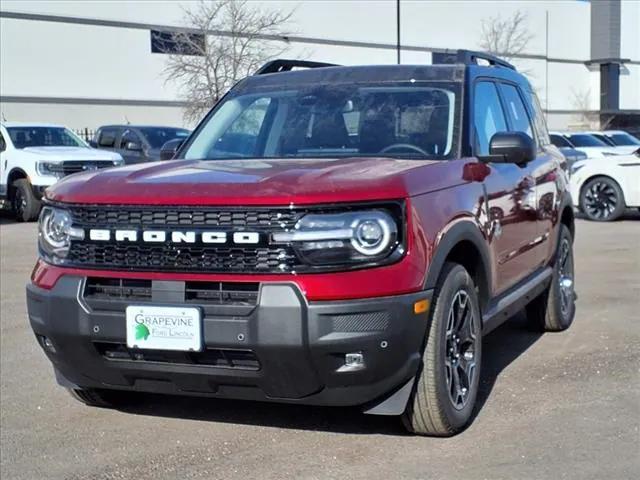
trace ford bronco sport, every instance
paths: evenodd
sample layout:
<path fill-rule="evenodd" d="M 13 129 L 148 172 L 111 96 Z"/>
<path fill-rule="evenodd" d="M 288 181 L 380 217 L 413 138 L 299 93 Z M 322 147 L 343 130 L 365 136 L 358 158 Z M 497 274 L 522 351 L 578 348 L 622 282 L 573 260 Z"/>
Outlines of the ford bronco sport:
<path fill-rule="evenodd" d="M 40 220 L 39 257 L 27 289 L 29 317 L 35 336 L 53 365 L 57 381 L 86 404 L 107 406 L 123 400 L 123 392 L 136 391 L 337 406 L 361 406 L 366 413 L 401 416 L 408 429 L 416 433 L 445 436 L 458 432 L 469 423 L 479 387 L 483 336 L 524 306 L 532 323 L 552 332 L 567 329 L 574 317 L 573 262 L 573 213 L 560 153 L 550 142 L 540 108 L 528 81 L 509 64 L 488 55 L 459 50 L 438 65 L 342 66 L 278 60 L 238 83 L 205 118 L 177 152 L 175 160 L 74 175 L 48 189 Z"/>

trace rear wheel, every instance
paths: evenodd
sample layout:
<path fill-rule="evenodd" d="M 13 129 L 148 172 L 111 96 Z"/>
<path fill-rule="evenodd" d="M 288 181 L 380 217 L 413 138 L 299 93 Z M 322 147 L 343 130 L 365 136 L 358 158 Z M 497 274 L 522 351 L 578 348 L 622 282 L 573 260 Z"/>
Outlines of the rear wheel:
<path fill-rule="evenodd" d="M 615 220 L 621 216 L 625 209 L 625 202 L 623 193 L 618 183 L 609 177 L 601 176 L 590 180 L 582 189 L 580 197 L 580 206 L 582 211 L 590 220 L 597 221 L 611 221 Z"/>
<path fill-rule="evenodd" d="M 40 202 L 34 195 L 31 185 L 27 179 L 19 179 L 12 183 L 14 191 L 12 202 L 12 207 L 16 220 L 20 222 L 26 222 L 34 220 L 37 218 L 40 210 Z"/>
<path fill-rule="evenodd" d="M 453 263 L 446 263 L 435 291 L 431 321 L 428 329 L 426 346 L 423 355 L 423 366 L 417 376 L 415 390 L 403 416 L 404 425 L 414 433 L 437 436 L 450 436 L 462 430 L 469 422 L 474 406 L 479 384 L 481 353 L 481 321 L 478 298 L 473 280 L 463 266 Z"/>
<path fill-rule="evenodd" d="M 567 329 L 572 323 L 575 313 L 574 269 L 573 252 L 573 242 L 570 230 L 567 226 L 561 224 L 559 241 L 555 258 L 551 283 L 544 292 L 530 303 L 526 309 L 528 318 L 536 328 L 546 331 L 561 331 Z"/>

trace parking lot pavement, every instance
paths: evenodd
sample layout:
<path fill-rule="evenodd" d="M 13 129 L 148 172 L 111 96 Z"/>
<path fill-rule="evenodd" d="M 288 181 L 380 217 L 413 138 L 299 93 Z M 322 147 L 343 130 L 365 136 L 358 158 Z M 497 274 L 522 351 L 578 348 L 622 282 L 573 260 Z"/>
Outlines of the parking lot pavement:
<path fill-rule="evenodd" d="M 1 279 L 0 362 L 1 391 L 0 438 L 2 479 L 165 479 L 188 478 L 231 479 L 331 478 L 348 479 L 442 478 L 471 479 L 619 479 L 636 478 L 640 469 L 640 215 L 607 225 L 577 221 L 576 262 L 578 309 L 574 326 L 566 333 L 540 335 L 527 329 L 520 315 L 485 338 L 480 406 L 473 424 L 459 436 L 448 439 L 423 438 L 406 435 L 396 419 L 360 415 L 357 410 L 315 408 L 214 400 L 146 396 L 124 412 L 83 407 L 54 383 L 51 367 L 32 336 L 26 316 L 24 287 L 35 259 L 36 224 L 17 224 L 4 220 L 0 226 Z"/>

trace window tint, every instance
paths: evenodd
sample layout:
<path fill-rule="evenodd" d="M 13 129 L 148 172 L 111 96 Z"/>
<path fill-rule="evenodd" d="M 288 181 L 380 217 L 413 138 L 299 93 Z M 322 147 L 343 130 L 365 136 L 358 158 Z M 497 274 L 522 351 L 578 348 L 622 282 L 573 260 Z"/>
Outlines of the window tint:
<path fill-rule="evenodd" d="M 189 131 L 184 129 L 170 128 L 147 127 L 143 127 L 138 129 L 138 130 L 152 148 L 159 149 L 166 143 L 177 138 L 184 139 L 189 136 Z"/>
<path fill-rule="evenodd" d="M 257 139 L 266 115 L 267 109 L 271 102 L 271 98 L 263 97 L 257 99 L 248 106 L 229 126 L 224 134 L 218 139 L 214 148 L 218 152 L 223 152 L 223 154 L 228 154 L 242 156 L 254 156 Z"/>
<path fill-rule="evenodd" d="M 126 130 L 123 134 L 120 141 L 120 148 L 124 149 L 125 148 L 126 148 L 127 143 L 132 142 L 137 144 L 141 146 L 142 145 L 142 141 L 137 133 L 131 130 Z"/>
<path fill-rule="evenodd" d="M 548 145 L 551 143 L 544 115 L 537 96 L 532 92 L 527 91 L 521 92 L 526 100 L 532 108 L 530 112 L 532 117 L 533 125 L 539 141 L 540 145 Z"/>
<path fill-rule="evenodd" d="M 523 132 L 533 138 L 531 123 L 527 112 L 517 88 L 512 85 L 502 84 L 501 87 L 512 130 L 514 131 Z"/>
<path fill-rule="evenodd" d="M 608 146 L 606 143 L 589 134 L 574 134 L 568 136 L 571 143 L 577 147 L 604 147 Z"/>
<path fill-rule="evenodd" d="M 250 93 L 231 96 L 220 105 L 192 139 L 184 154 L 186 159 L 207 159 L 281 157 L 315 158 L 319 156 L 348 157 L 377 155 L 410 158 L 442 158 L 456 154 L 457 85 L 448 83 L 423 85 L 373 84 L 369 86 L 324 84 L 320 83 L 292 90 L 286 85 L 270 92 Z"/>
<path fill-rule="evenodd" d="M 118 131 L 116 128 L 104 128 L 100 130 L 97 143 L 100 147 L 115 148 L 115 142 Z"/>
<path fill-rule="evenodd" d="M 3 136 L 1 132 L 0 135 L 0 152 L 2 152 L 6 150 L 6 144 Z"/>
<path fill-rule="evenodd" d="M 619 146 L 640 146 L 640 140 L 627 133 L 616 133 L 614 134 L 610 134 L 608 138 L 610 138 L 613 144 Z"/>
<path fill-rule="evenodd" d="M 78 137 L 73 133 L 67 129 L 62 127 L 33 127 L 25 126 L 23 127 L 8 127 L 7 131 L 15 148 L 19 149 L 33 147 L 86 147 L 87 145 Z"/>
<path fill-rule="evenodd" d="M 551 134 L 550 136 L 550 140 L 553 145 L 559 148 L 566 147 L 573 148 L 573 145 L 567 140 L 563 137 L 559 135 L 555 134 Z"/>
<path fill-rule="evenodd" d="M 480 82 L 475 85 L 474 106 L 474 124 L 476 136 L 475 155 L 489 155 L 489 144 L 492 136 L 498 132 L 506 131 L 507 127 L 495 84 L 491 82 Z"/>

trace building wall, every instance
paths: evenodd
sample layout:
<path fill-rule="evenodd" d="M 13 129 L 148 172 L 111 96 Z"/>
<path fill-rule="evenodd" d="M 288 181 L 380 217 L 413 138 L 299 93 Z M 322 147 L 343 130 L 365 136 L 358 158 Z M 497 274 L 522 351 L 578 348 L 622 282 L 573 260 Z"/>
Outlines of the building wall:
<path fill-rule="evenodd" d="M 93 128 L 104 123 L 115 122 L 183 124 L 179 88 L 162 77 L 165 55 L 151 53 L 149 26 L 182 26 L 182 10 L 189 2 L 122 2 L 30 1 L 2 0 L 1 11 L 73 17 L 65 23 L 0 17 L 0 96 L 5 97 L 0 109 L 7 120 L 58 122 L 77 128 Z M 507 16 L 518 10 L 526 12 L 533 38 L 525 53 L 544 57 L 548 50 L 548 56 L 566 61 L 547 62 L 543 59 L 514 59 L 516 65 L 527 72 L 545 107 L 550 110 L 549 123 L 552 128 L 562 128 L 577 121 L 580 116 L 565 112 L 581 108 L 598 109 L 599 77 L 581 63 L 589 58 L 590 2 L 571 0 L 486 2 L 482 1 L 430 2 L 418 0 L 401 0 L 401 33 L 403 46 L 402 63 L 430 63 L 430 48 L 479 48 L 481 20 L 497 15 Z M 277 44 L 287 47 L 286 56 L 349 64 L 396 63 L 396 0 L 365 1 L 347 0 L 314 1 L 303 0 L 298 2 L 251 1 L 256 8 L 294 10 L 290 26 L 292 42 Z M 640 63 L 640 1 L 624 0 L 622 7 L 622 56 Z M 630 64 L 621 79 L 621 107 L 640 109 L 640 64 Z M 83 25 L 81 19 L 99 19 L 119 22 L 117 26 Z M 359 42 L 366 45 L 342 45 L 314 43 L 312 38 L 333 42 Z M 588 105 L 576 105 L 575 96 L 588 96 Z M 29 103 L 20 103 L 16 97 L 28 97 Z"/>

